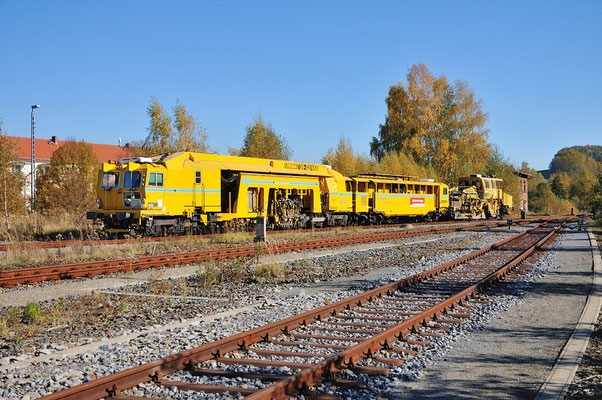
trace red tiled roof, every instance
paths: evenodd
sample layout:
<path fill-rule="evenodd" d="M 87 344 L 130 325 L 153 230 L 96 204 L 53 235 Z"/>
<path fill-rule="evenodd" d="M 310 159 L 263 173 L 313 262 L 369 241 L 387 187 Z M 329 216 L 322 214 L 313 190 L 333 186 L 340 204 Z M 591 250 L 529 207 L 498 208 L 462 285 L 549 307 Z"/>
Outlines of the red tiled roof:
<path fill-rule="evenodd" d="M 129 149 L 115 145 L 88 143 L 92 148 L 97 157 L 100 162 L 106 162 L 110 160 L 116 161 L 121 158 L 132 157 L 133 153 Z M 35 155 L 36 161 L 44 162 L 50 160 L 54 151 L 61 147 L 66 141 L 57 140 L 55 143 L 48 139 L 35 139 Z M 7 136 L 18 142 L 18 159 L 31 161 L 31 139 L 24 137 L 17 137 Z"/>

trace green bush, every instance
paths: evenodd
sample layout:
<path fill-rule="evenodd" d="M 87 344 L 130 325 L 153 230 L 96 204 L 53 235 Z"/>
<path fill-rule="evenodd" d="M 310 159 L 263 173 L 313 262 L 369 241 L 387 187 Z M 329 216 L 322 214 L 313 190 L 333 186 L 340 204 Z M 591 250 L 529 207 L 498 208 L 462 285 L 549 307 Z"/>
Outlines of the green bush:
<path fill-rule="evenodd" d="M 24 309 L 22 314 L 22 318 L 24 322 L 30 323 L 34 323 L 40 320 L 42 316 L 42 312 L 39 306 L 36 304 L 32 302 L 27 305 Z"/>

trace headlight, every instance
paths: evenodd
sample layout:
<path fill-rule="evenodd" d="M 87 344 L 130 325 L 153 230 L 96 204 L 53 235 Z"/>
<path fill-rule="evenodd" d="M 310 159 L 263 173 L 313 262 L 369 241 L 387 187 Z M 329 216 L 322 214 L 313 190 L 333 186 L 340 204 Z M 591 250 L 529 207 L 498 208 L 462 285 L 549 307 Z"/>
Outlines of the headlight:
<path fill-rule="evenodd" d="M 100 198 L 97 198 L 96 201 L 96 207 L 99 208 L 100 208 Z"/>

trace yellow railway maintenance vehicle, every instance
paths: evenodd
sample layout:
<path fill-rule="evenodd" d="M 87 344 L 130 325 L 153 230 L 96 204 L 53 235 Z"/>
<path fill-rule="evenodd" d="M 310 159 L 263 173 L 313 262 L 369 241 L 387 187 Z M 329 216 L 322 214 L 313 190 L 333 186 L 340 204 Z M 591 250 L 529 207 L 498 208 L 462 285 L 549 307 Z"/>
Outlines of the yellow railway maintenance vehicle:
<path fill-rule="evenodd" d="M 513 208 L 512 201 L 512 196 L 502 191 L 501 186 L 502 179 L 497 178 L 493 175 L 488 175 L 474 174 L 460 179 L 459 180 L 459 186 L 450 190 L 450 199 L 449 216 L 453 219 L 469 219 L 502 218 L 510 213 Z"/>
<path fill-rule="evenodd" d="M 447 185 L 424 180 L 411 180 L 407 177 L 364 175 L 348 178 L 328 166 L 316 164 L 188 152 L 180 152 L 153 156 L 122 159 L 117 163 L 103 163 L 99 173 L 97 191 L 97 210 L 88 212 L 88 218 L 103 226 L 108 234 L 155 235 L 191 232 L 197 233 L 249 229 L 258 216 L 266 216 L 269 226 L 276 229 L 315 226 L 343 226 L 351 224 L 395 221 L 405 218 L 434 219 L 447 211 L 448 201 Z"/>

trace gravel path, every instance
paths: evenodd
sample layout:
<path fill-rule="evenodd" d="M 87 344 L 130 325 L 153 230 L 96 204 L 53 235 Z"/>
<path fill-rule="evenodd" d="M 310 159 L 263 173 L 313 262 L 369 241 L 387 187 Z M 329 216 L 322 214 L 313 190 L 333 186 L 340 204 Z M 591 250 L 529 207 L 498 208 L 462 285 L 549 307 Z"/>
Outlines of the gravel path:
<path fill-rule="evenodd" d="M 336 274 L 327 274 L 330 281 L 315 283 L 305 287 L 290 284 L 274 285 L 272 291 L 264 291 L 260 304 L 252 310 L 233 316 L 229 316 L 202 323 L 197 321 L 185 326 L 164 330 L 150 330 L 126 342 L 102 345 L 98 349 L 75 354 L 56 353 L 56 357 L 4 373 L 0 377 L 0 395 L 11 400 L 27 396 L 31 399 L 108 374 L 239 332 L 259 326 L 360 292 L 367 289 L 420 272 L 495 242 L 524 229 L 515 227 L 511 230 L 493 230 L 487 234 L 440 235 L 436 242 L 417 243 L 417 238 L 391 242 L 395 246 L 382 249 L 355 250 L 350 252 L 309 259 L 309 255 L 301 253 L 300 257 L 320 266 L 320 270 L 335 271 L 355 271 L 354 267 L 370 266 L 370 272 L 361 276 L 333 278 Z M 417 249 L 421 250 L 417 261 L 405 263 L 393 262 L 396 254 L 400 256 L 407 252 L 413 253 Z M 439 252 L 433 250 L 432 243 L 441 244 L 447 241 L 456 242 L 454 250 Z M 249 298 L 241 291 L 241 298 L 249 304 Z M 25 353 L 20 361 L 25 361 L 30 357 Z"/>

